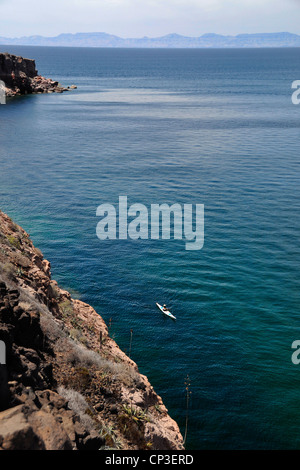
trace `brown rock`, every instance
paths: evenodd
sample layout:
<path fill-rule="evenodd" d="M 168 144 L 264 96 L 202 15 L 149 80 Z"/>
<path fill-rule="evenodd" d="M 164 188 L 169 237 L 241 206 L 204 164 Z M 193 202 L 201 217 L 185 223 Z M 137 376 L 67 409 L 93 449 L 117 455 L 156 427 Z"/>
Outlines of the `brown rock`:
<path fill-rule="evenodd" d="M 44 450 L 45 446 L 42 440 L 35 432 L 32 427 L 28 422 L 23 412 L 23 405 L 18 406 L 0 413 L 0 442 L 3 450 Z"/>
<path fill-rule="evenodd" d="M 64 87 L 59 86 L 59 82 L 39 76 L 36 67 L 34 60 L 21 57 L 6 53 L 0 53 L 0 79 L 6 84 L 6 95 L 9 97 L 13 97 L 17 95 L 21 95 L 35 93 L 51 93 L 55 92 L 60 93 L 64 91 Z"/>
<path fill-rule="evenodd" d="M 72 450 L 72 445 L 70 440 L 66 432 L 63 427 L 55 417 L 51 414 L 41 410 L 31 414 L 28 419 L 30 424 L 40 438 L 44 443 L 46 450 Z"/>

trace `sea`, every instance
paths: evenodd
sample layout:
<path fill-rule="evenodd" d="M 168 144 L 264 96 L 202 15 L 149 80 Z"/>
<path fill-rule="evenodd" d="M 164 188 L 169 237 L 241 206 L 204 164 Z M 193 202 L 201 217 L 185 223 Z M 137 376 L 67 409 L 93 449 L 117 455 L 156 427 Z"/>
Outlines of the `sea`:
<path fill-rule="evenodd" d="M 92 305 L 110 326 L 110 334 L 138 365 L 140 372 L 146 375 L 186 437 L 186 449 L 300 449 L 300 366 L 292 362 L 293 343 L 300 339 L 300 173 L 300 107 L 292 103 L 292 82 L 300 79 L 300 54 L 297 48 L 269 49 L 135 49 L 2 46 L 0 50 L 34 59 L 40 74 L 58 81 L 65 86 L 76 85 L 77 89 L 60 94 L 44 94 L 19 97 L 0 106 L 0 208 L 25 229 L 52 265 L 52 276 L 75 297 Z M 139 203 L 150 209 L 151 204 L 204 204 L 204 244 L 201 250 L 186 250 L 184 240 L 170 239 L 130 239 L 100 240 L 96 234 L 98 206 L 105 203 L 118 207 L 119 196 L 127 196 L 129 205 Z M 155 302 L 167 305 L 176 317 L 176 321 L 162 315 Z M 189 399 L 187 407 L 186 377 L 189 381 Z"/>

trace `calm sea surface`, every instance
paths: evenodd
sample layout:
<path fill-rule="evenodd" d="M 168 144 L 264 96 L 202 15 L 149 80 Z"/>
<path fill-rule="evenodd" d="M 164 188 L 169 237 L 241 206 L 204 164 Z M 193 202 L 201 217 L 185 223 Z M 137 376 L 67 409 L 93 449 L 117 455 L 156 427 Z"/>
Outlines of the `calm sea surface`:
<path fill-rule="evenodd" d="M 0 108 L 0 207 L 26 229 L 52 265 L 53 277 L 76 296 L 94 306 L 107 322 L 112 318 L 111 332 L 123 350 L 129 350 L 130 332 L 133 328 L 132 357 L 147 376 L 185 433 L 185 376 L 190 375 L 192 392 L 187 443 L 187 449 L 300 449 L 300 367 L 291 363 L 292 342 L 300 338 L 300 244 L 300 108 L 291 103 L 291 82 L 300 78 L 300 53 L 298 49 L 248 50 L 141 50 L 11 47 L 5 46 L 0 49 L 36 59 L 39 72 L 66 85 L 77 84 L 77 90 L 63 94 L 21 97 Z M 202 251 L 185 251 L 183 241 L 99 241 L 96 236 L 96 207 L 105 202 L 117 204 L 119 195 L 128 195 L 128 203 L 188 203 L 205 205 L 205 243 Z M 155 306 L 155 301 L 169 304 L 178 322 L 164 318 Z"/>

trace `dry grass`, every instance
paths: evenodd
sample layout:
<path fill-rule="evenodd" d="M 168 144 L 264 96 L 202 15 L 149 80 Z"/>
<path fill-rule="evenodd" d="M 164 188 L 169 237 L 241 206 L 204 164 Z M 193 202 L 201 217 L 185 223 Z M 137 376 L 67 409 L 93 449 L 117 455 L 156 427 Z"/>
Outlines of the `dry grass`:
<path fill-rule="evenodd" d="M 122 382 L 125 386 L 131 386 L 139 382 L 140 380 L 139 374 L 129 365 L 122 363 L 116 363 L 105 358 L 96 352 L 85 347 L 81 344 L 75 342 L 69 337 L 68 341 L 62 340 L 58 341 L 56 346 L 61 353 L 65 353 L 65 359 L 74 366 L 80 366 L 86 368 L 94 367 L 98 370 L 111 375 Z"/>
<path fill-rule="evenodd" d="M 1 276 L 4 282 L 7 281 L 11 281 L 15 279 L 17 275 L 17 270 L 15 266 L 12 263 L 8 262 L 6 263 L 0 263 L 0 270 Z"/>
<path fill-rule="evenodd" d="M 80 417 L 80 421 L 86 429 L 90 431 L 94 428 L 95 424 L 91 417 L 87 413 L 89 406 L 84 397 L 78 392 L 72 389 L 68 389 L 62 386 L 58 386 L 58 393 L 64 398 L 68 401 L 68 405 L 70 409 L 71 409 Z"/>

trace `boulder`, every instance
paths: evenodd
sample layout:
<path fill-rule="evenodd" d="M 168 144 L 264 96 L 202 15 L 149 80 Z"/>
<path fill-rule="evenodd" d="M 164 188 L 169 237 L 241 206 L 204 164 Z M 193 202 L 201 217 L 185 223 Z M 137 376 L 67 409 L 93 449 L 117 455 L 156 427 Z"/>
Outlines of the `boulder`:
<path fill-rule="evenodd" d="M 24 413 L 23 405 L 19 405 L 19 406 L 9 409 L 0 413 L 0 449 L 7 450 L 45 450 L 45 446 L 41 438 L 36 433 L 32 427 L 28 422 Z"/>

